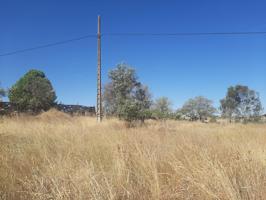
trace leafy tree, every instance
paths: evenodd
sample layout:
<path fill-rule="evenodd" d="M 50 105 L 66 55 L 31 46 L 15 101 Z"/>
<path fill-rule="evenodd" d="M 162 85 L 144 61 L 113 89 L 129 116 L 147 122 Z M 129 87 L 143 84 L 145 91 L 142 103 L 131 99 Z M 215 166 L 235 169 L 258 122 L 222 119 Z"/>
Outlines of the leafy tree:
<path fill-rule="evenodd" d="M 133 97 L 136 101 L 138 106 L 138 117 L 144 124 L 144 120 L 151 117 L 151 115 L 150 108 L 152 104 L 151 95 L 147 86 L 144 86 L 140 84 L 136 86 L 135 91 Z"/>
<path fill-rule="evenodd" d="M 117 111 L 119 118 L 131 123 L 132 122 L 138 120 L 140 120 L 143 124 L 145 120 L 145 119 L 150 118 L 151 114 L 149 109 L 152 103 L 150 99 L 150 94 L 147 87 L 145 86 L 140 85 L 135 88 L 136 90 L 133 92 L 131 97 L 126 99 L 122 104 L 118 106 L 118 111 Z"/>
<path fill-rule="evenodd" d="M 106 114 L 109 115 L 116 116 L 129 122 L 137 120 L 141 120 L 143 122 L 149 115 L 149 109 L 151 105 L 151 96 L 149 92 L 147 87 L 142 85 L 138 80 L 135 70 L 129 67 L 125 64 L 119 64 L 116 68 L 110 71 L 108 77 L 109 75 L 110 82 L 105 85 L 104 94 L 104 106 Z"/>
<path fill-rule="evenodd" d="M 56 97 L 55 91 L 53 89 L 51 82 L 48 80 L 43 72 L 36 70 L 31 70 L 27 73 L 13 85 L 9 92 L 8 96 L 11 103 L 15 106 L 16 106 L 17 110 L 23 112 L 28 111 L 36 113 L 42 110 L 47 110 L 52 107 L 55 103 Z"/>
<path fill-rule="evenodd" d="M 232 86 L 228 88 L 227 93 L 225 98 L 220 101 L 221 105 L 220 108 L 222 112 L 222 115 L 229 118 L 230 122 L 232 121 L 232 118 L 242 118 L 247 121 L 252 120 L 258 119 L 261 115 L 263 110 L 259 95 L 256 91 L 249 89 L 248 86 L 236 85 L 237 86 Z"/>
<path fill-rule="evenodd" d="M 153 106 L 153 114 L 155 118 L 161 119 L 165 119 L 169 117 L 172 111 L 172 107 L 171 109 L 172 104 L 170 100 L 166 97 L 161 97 L 157 99 L 156 99 Z"/>
<path fill-rule="evenodd" d="M 124 120 L 130 123 L 132 123 L 134 121 L 139 120 L 139 114 L 140 108 L 137 102 L 133 99 L 126 99 L 122 105 L 118 106 L 118 110 L 117 111 L 119 118 Z"/>
<path fill-rule="evenodd" d="M 137 81 L 137 77 L 135 71 L 135 70 L 129 67 L 125 64 L 118 64 L 117 67 L 109 72 L 108 77 L 111 81 L 109 83 L 105 85 L 104 94 L 104 104 L 105 112 L 109 115 L 117 115 L 118 113 L 119 106 L 123 105 L 127 99 L 130 99 L 133 91 L 136 86 L 140 85 L 141 84 Z"/>
<path fill-rule="evenodd" d="M 202 121 L 208 117 L 209 117 L 213 116 L 216 111 L 216 110 L 213 106 L 213 102 L 205 97 L 199 96 L 192 99 L 189 99 L 183 106 L 181 110 L 181 111 L 184 115 L 188 117 L 192 120 L 200 120 Z"/>
<path fill-rule="evenodd" d="M 104 111 L 107 116 L 111 116 L 116 115 L 118 109 L 117 96 L 114 92 L 114 87 L 112 82 L 109 83 L 108 83 L 104 86 L 103 101 L 103 105 Z"/>
<path fill-rule="evenodd" d="M 220 105 L 221 103 L 220 109 L 222 112 L 222 116 L 227 117 L 229 118 L 230 122 L 231 122 L 233 115 L 237 115 L 236 110 L 237 112 L 237 108 L 240 102 L 240 98 L 239 100 L 238 95 L 235 87 L 229 87 L 227 91 L 226 97 L 224 99 L 220 100 Z"/>

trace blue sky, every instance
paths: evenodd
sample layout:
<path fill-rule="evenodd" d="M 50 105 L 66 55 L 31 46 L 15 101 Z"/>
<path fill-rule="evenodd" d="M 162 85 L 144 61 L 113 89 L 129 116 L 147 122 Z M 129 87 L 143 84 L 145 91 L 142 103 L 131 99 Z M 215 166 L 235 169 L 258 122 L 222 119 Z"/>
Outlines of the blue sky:
<path fill-rule="evenodd" d="M 89 34 L 95 34 L 97 30 L 97 14 L 102 15 L 102 33 L 142 32 L 146 33 L 185 32 L 213 32 L 266 31 L 266 0 L 260 0 L 167 0 L 111 0 L 94 0 L 48 0 L 44 1 L 32 0 L 0 0 L 0 54 L 16 50 L 73 38 Z M 216 106 L 220 105 L 219 100 L 224 97 L 228 86 L 238 84 L 246 85 L 259 92 L 264 106 L 266 106 L 266 35 L 254 36 L 193 36 L 171 37 L 103 37 L 102 48 L 103 83 L 107 83 L 107 72 L 119 63 L 124 62 L 135 68 L 140 79 L 144 84 L 148 85 L 154 97 L 167 96 L 172 100 L 175 108 L 179 107 L 189 98 L 199 95 L 205 96 L 213 100 Z M 96 97 L 97 42 L 93 37 L 88 39 L 49 48 L 4 57 L 0 57 L 0 80 L 4 88 L 11 87 L 20 77 L 30 69 L 36 69 L 43 70 L 51 81 L 57 93 L 58 101 L 69 104 L 95 105 Z"/>

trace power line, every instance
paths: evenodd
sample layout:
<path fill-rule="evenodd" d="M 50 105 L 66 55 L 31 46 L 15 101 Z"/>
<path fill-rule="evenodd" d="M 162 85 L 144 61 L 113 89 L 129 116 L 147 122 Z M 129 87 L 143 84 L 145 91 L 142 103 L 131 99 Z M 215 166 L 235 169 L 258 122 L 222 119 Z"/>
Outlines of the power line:
<path fill-rule="evenodd" d="M 107 33 L 102 35 L 105 36 L 217 36 L 222 35 L 220 36 L 227 35 L 236 35 L 234 36 L 241 35 L 266 35 L 266 31 L 258 31 L 256 32 L 193 32 L 195 33 L 191 32 L 169 33 Z"/>
<path fill-rule="evenodd" d="M 266 35 L 266 31 L 257 31 L 255 32 L 196 32 L 192 33 L 194 32 L 166 33 L 111 33 L 101 34 L 102 37 L 106 36 L 127 37 L 138 37 L 143 36 L 147 37 L 151 36 L 160 37 L 168 37 L 189 36 L 230 36 L 252 35 L 256 36 L 257 35 Z M 82 40 L 89 38 L 97 38 L 97 35 L 89 34 L 91 35 L 87 35 L 76 38 L 56 42 L 37 46 L 18 50 L 14 50 L 14 51 L 1 54 L 0 53 L 0 57 L 8 56 L 25 52 L 32 51 L 40 49 L 45 48 L 56 46 L 77 41 Z"/>
<path fill-rule="evenodd" d="M 17 50 L 14 51 L 1 54 L 0 53 L 0 57 L 8 56 L 21 53 L 25 52 L 32 51 L 39 49 L 51 47 L 65 44 L 70 43 L 76 41 L 83 40 L 88 38 L 95 37 L 96 39 L 96 35 L 86 35 L 84 36 L 83 36 L 76 38 L 60 41 L 56 42 L 43 45 L 41 45 L 33 47 Z"/>

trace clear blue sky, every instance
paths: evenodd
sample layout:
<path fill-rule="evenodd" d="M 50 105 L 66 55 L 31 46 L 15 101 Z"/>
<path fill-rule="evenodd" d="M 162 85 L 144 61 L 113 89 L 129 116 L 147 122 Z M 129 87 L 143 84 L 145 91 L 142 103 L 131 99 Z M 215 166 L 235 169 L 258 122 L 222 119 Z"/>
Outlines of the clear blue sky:
<path fill-rule="evenodd" d="M 0 9 L 0 54 L 11 51 L 96 33 L 97 29 L 97 14 L 102 16 L 102 33 L 147 32 L 163 33 L 168 32 L 211 32 L 266 31 L 266 0 L 260 0 L 167 0 L 105 0 L 47 0 L 43 1 L 33 0 L 1 0 Z M 258 36 L 197 36 L 175 37 L 105 37 L 102 41 L 103 80 L 106 84 L 108 71 L 121 62 L 125 62 L 135 68 L 140 79 L 143 83 L 149 86 L 154 98 L 165 95 L 171 99 L 175 107 L 179 107 L 189 98 L 199 95 L 203 95 L 213 100 L 217 106 L 220 100 L 225 94 L 228 86 L 238 84 L 247 85 L 259 92 L 264 106 L 266 106 L 266 35 Z M 51 81 L 57 93 L 58 101 L 69 104 L 95 105 L 96 99 L 96 91 L 97 41 L 93 38 L 63 45 L 5 57 L 0 57 L 0 81 L 5 88 L 11 87 L 20 77 L 30 69 L 36 69 L 43 70 Z"/>

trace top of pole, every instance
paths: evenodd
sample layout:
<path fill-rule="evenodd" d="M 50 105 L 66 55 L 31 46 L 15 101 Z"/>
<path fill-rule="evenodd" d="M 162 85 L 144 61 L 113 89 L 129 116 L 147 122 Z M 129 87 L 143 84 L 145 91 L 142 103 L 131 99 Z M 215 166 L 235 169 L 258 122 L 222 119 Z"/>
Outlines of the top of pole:
<path fill-rule="evenodd" d="M 102 16 L 98 15 L 98 35 L 102 34 L 101 33 L 101 17 Z"/>

